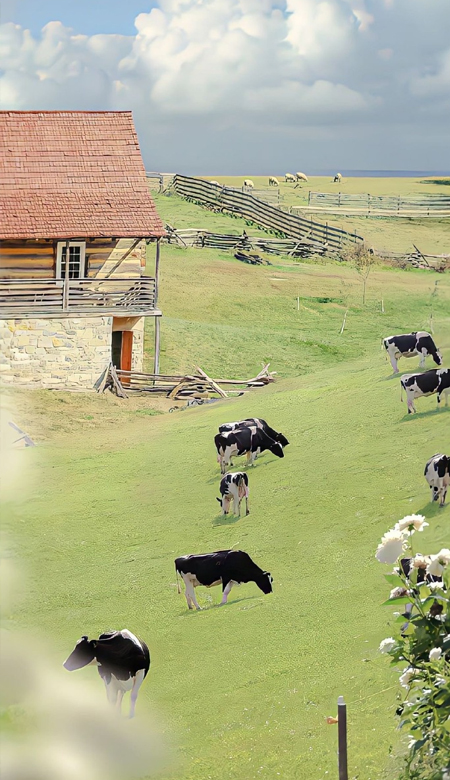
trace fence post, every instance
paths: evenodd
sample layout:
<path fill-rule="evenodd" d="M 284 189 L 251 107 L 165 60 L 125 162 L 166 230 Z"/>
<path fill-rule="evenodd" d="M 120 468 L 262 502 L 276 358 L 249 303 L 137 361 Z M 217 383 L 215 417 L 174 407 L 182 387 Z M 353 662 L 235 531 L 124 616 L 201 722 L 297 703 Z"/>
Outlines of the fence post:
<path fill-rule="evenodd" d="M 347 720 L 346 707 L 343 696 L 338 696 L 338 756 L 339 780 L 348 780 L 347 751 Z"/>

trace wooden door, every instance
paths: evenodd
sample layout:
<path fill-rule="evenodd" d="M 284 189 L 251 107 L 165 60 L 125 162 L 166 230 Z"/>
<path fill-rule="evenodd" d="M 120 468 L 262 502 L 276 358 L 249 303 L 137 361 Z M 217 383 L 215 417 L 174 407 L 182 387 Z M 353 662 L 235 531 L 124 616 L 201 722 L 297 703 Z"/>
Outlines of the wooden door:
<path fill-rule="evenodd" d="M 131 371 L 132 361 L 133 331 L 122 331 L 121 363 L 120 367 L 122 370 Z"/>

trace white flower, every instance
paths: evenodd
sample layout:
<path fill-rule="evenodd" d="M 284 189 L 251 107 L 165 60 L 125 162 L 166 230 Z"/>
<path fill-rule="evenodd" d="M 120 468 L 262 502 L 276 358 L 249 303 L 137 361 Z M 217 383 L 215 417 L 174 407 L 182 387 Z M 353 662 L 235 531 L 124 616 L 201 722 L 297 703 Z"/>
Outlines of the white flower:
<path fill-rule="evenodd" d="M 432 582 L 427 584 L 427 587 L 432 591 L 443 590 L 444 586 L 443 582 Z"/>
<path fill-rule="evenodd" d="M 430 556 L 423 556 L 423 555 L 419 553 L 417 554 L 416 554 L 412 561 L 412 567 L 417 569 L 426 568 L 426 567 L 430 561 Z"/>
<path fill-rule="evenodd" d="M 399 531 L 406 532 L 409 536 L 416 531 L 424 531 L 422 530 L 430 524 L 425 522 L 425 517 L 422 515 L 409 515 L 406 516 L 396 524 L 394 528 Z"/>
<path fill-rule="evenodd" d="M 390 591 L 389 599 L 394 599 L 408 595 L 409 591 L 405 588 L 401 586 L 398 586 L 394 588 Z"/>
<path fill-rule="evenodd" d="M 408 667 L 399 678 L 399 681 L 402 687 L 407 688 L 409 687 L 410 682 L 414 677 L 415 671 L 412 667 Z"/>
<path fill-rule="evenodd" d="M 429 660 L 431 661 L 435 661 L 439 660 L 442 654 L 442 649 L 438 647 L 435 647 L 430 650 L 429 655 Z"/>
<path fill-rule="evenodd" d="M 394 638 L 390 637 L 385 639 L 380 643 L 379 650 L 382 653 L 387 653 L 391 650 L 396 646 L 396 641 Z"/>
<path fill-rule="evenodd" d="M 392 564 L 395 563 L 402 553 L 404 542 L 404 537 L 403 533 L 396 529 L 392 529 L 385 534 L 384 534 L 378 547 L 375 556 L 379 562 Z"/>
<path fill-rule="evenodd" d="M 431 574 L 433 576 L 441 576 L 443 572 L 445 567 L 450 563 L 450 549 L 443 548 L 438 554 L 430 556 L 430 562 L 427 567 L 427 574 Z"/>

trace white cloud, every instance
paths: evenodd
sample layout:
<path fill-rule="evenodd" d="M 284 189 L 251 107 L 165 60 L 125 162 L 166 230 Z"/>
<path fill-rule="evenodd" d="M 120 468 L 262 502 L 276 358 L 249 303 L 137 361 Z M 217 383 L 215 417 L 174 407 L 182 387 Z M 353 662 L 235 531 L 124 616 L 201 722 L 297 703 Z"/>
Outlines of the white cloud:
<path fill-rule="evenodd" d="M 0 25 L 0 107 L 7 109 L 42 108 L 133 108 L 144 150 L 157 140 L 169 160 L 169 142 L 185 149 L 191 164 L 209 151 L 203 134 L 229 127 L 221 148 L 224 160 L 232 158 L 236 138 L 246 138 L 252 128 L 271 145 L 275 123 L 279 145 L 289 136 L 287 128 L 297 123 L 299 135 L 309 134 L 307 127 L 328 128 L 337 135 L 336 127 L 366 128 L 384 125 L 384 134 L 395 124 L 426 119 L 426 108 L 436 115 L 445 104 L 450 80 L 450 55 L 445 31 L 450 23 L 450 6 L 437 0 L 398 0 L 381 3 L 376 0 L 159 0 L 158 7 L 135 18 L 136 36 L 99 34 L 91 36 L 80 35 L 55 21 L 45 25 L 38 40 L 13 23 Z M 436 31 L 431 46 L 426 32 L 433 26 Z M 350 155 L 352 145 L 343 138 L 343 148 Z"/>

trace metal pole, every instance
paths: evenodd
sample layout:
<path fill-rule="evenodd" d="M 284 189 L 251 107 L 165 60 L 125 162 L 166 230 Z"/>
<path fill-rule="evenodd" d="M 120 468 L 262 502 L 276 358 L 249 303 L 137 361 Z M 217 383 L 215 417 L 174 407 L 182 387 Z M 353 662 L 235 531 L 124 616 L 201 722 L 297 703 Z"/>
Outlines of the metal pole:
<path fill-rule="evenodd" d="M 157 375 L 159 374 L 160 345 L 160 317 L 158 316 L 154 318 L 155 320 L 155 344 L 154 367 L 154 374 Z"/>
<path fill-rule="evenodd" d="M 338 696 L 338 756 L 339 776 L 339 780 L 348 780 L 347 753 L 347 720 L 346 707 L 343 696 Z"/>

